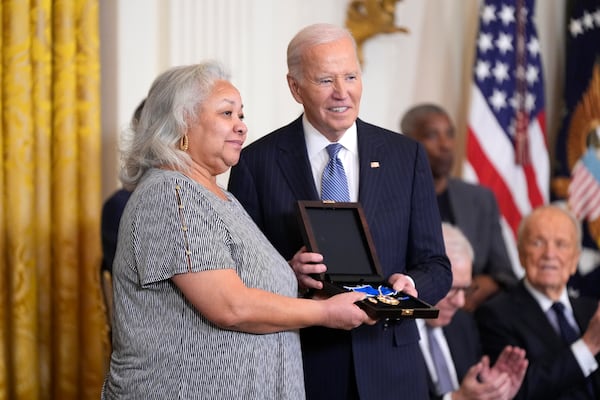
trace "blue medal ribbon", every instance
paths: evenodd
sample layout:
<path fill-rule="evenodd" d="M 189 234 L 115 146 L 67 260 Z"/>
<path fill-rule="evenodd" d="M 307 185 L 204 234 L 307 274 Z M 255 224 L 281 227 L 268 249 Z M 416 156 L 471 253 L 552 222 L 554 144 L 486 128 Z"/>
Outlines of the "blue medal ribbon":
<path fill-rule="evenodd" d="M 394 296 L 399 293 L 388 287 L 381 285 L 378 286 L 378 288 L 375 288 L 371 285 L 358 285 L 356 286 L 344 286 L 344 288 L 348 290 L 360 292 L 365 294 L 369 297 L 377 296 L 381 295 L 386 296 Z M 410 297 L 407 296 L 397 297 L 397 300 L 406 300 Z"/>

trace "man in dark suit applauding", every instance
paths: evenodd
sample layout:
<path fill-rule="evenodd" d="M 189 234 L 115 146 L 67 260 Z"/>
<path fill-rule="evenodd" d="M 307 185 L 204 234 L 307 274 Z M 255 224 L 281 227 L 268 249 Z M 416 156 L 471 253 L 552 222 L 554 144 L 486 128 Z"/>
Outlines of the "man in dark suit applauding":
<path fill-rule="evenodd" d="M 520 259 L 525 271 L 525 277 L 513 291 L 501 294 L 481 306 L 476 313 L 482 339 L 483 351 L 494 358 L 506 344 L 526 349 L 529 366 L 523 384 L 516 398 L 529 400 L 544 399 L 598 399 L 600 395 L 600 373 L 598 369 L 600 346 L 600 311 L 597 300 L 569 297 L 566 288 L 569 278 L 576 270 L 580 252 L 581 232 L 577 221 L 566 211 L 556 206 L 549 205 L 537 208 L 528 216 L 522 220 L 518 233 L 518 247 Z"/>
<path fill-rule="evenodd" d="M 472 271 L 473 250 L 467 239 L 457 227 L 444 223 L 442 227 L 446 251 L 452 265 L 453 279 L 452 287 L 447 295 L 435 305 L 439 310 L 439 317 L 435 319 L 421 320 L 417 321 L 421 337 L 420 346 L 429 372 L 430 382 L 430 399 L 470 399 L 474 400 L 497 399 L 512 399 L 519 389 L 527 368 L 527 362 L 524 349 L 507 345 L 492 368 L 488 356 L 482 356 L 480 339 L 476 324 L 472 314 L 462 310 L 466 294 L 472 287 Z"/>
<path fill-rule="evenodd" d="M 473 247 L 475 253 L 473 263 L 473 290 L 466 296 L 464 309 L 474 311 L 478 305 L 504 288 L 514 286 L 517 282 L 502 234 L 498 206 L 492 191 L 482 186 L 469 183 L 451 176 L 455 154 L 455 129 L 450 117 L 444 109 L 435 104 L 424 103 L 413 106 L 405 113 L 400 124 L 402 133 L 420 142 L 426 149 L 434 181 L 435 190 L 442 220 L 460 228 Z"/>
<path fill-rule="evenodd" d="M 304 107 L 304 113 L 298 119 L 258 140 L 244 149 L 239 162 L 231 171 L 229 189 L 240 201 L 266 235 L 290 264 L 298 278 L 301 288 L 322 289 L 322 283 L 311 278 L 310 274 L 326 272 L 322 255 L 304 250 L 296 212 L 297 200 L 316 200 L 321 199 L 323 175 L 330 158 L 343 167 L 345 179 L 343 201 L 361 201 L 384 276 L 389 286 L 419 297 L 433 305 L 447 293 L 452 279 L 449 263 L 444 251 L 439 213 L 436 203 L 431 173 L 424 150 L 416 141 L 365 122 L 358 118 L 362 88 L 361 71 L 354 40 L 348 31 L 335 25 L 317 24 L 304 28 L 289 43 L 287 55 L 289 88 L 294 99 Z M 419 335 L 414 319 L 396 321 L 382 320 L 366 329 L 358 328 L 350 332 L 330 329 L 306 329 L 301 332 L 307 399 L 374 399 L 393 398 L 422 399 L 427 397 L 426 373 L 418 345 Z M 329 155 L 328 148 L 332 144 L 340 150 L 337 154 Z"/>

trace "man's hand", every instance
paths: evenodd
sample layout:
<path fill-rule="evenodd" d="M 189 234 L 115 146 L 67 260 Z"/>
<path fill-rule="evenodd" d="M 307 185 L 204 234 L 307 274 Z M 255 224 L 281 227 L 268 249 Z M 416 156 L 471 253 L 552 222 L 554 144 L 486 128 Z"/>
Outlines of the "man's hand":
<path fill-rule="evenodd" d="M 393 290 L 400 292 L 401 291 L 412 296 L 416 298 L 418 297 L 418 293 L 414 285 L 412 280 L 406 275 L 398 273 L 393 273 L 390 277 L 388 281 L 391 286 L 392 286 Z"/>
<path fill-rule="evenodd" d="M 510 399 L 509 394 L 511 385 L 509 377 L 507 373 L 495 373 L 490 369 L 488 356 L 483 356 L 481 360 L 470 368 L 462 381 L 458 390 L 452 393 L 452 400 L 506 400 Z"/>
<path fill-rule="evenodd" d="M 309 275 L 311 274 L 319 274 L 326 271 L 326 267 L 322 262 L 324 257 L 318 253 L 307 252 L 305 245 L 288 262 L 296 275 L 300 288 L 307 289 L 314 289 L 319 290 L 323 288 L 322 282 L 316 280 Z"/>
<path fill-rule="evenodd" d="M 460 388 L 451 395 L 454 400 L 469 399 L 475 399 L 479 400 L 492 399 L 505 400 L 513 399 L 519 390 L 525 375 L 528 365 L 528 361 L 525 357 L 525 350 L 517 347 L 510 346 L 506 346 L 501 353 L 493 367 L 490 368 L 489 361 L 489 357 L 485 356 L 478 363 L 471 367 L 461 383 Z"/>
<path fill-rule="evenodd" d="M 595 313 L 589 323 L 588 327 L 582 336 L 583 341 L 594 355 L 595 357 L 600 351 L 600 304 Z"/>
<path fill-rule="evenodd" d="M 528 361 L 526 358 L 526 353 L 524 349 L 518 347 L 506 346 L 501 353 L 498 358 L 492 369 L 493 372 L 498 373 L 506 373 L 510 379 L 511 385 L 509 392 L 509 398 L 513 398 L 519 390 L 527 370 L 528 365 Z"/>

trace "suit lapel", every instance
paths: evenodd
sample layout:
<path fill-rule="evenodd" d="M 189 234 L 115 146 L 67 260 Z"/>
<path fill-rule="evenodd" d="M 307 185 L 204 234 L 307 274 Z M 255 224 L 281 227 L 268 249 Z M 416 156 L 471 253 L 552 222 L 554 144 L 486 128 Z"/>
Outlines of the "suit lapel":
<path fill-rule="evenodd" d="M 307 153 L 302 124 L 302 118 L 300 117 L 289 125 L 284 133 L 284 138 L 280 141 L 278 149 L 277 162 L 280 169 L 295 197 L 299 199 L 318 200 L 319 196 L 314 181 Z M 384 144 L 380 137 L 374 133 L 370 127 L 358 118 L 357 126 L 359 161 L 359 200 L 366 210 L 372 209 L 376 211 L 379 198 L 380 189 L 385 183 L 385 162 L 381 159 L 383 155 L 382 148 Z"/>
<path fill-rule="evenodd" d="M 538 333 L 537 337 L 544 342 L 547 347 L 552 348 L 559 348 L 562 344 L 562 340 L 549 321 L 546 315 L 537 302 L 525 287 L 522 280 L 513 293 L 516 303 L 516 307 L 515 311 L 520 317 L 523 323 L 533 332 Z M 543 332 L 552 332 L 552 334 L 540 334 Z"/>
<path fill-rule="evenodd" d="M 302 118 L 300 117 L 289 125 L 284 133 L 284 138 L 279 142 L 277 158 L 277 163 L 279 168 L 295 198 L 305 200 L 318 200 L 319 196 L 314 181 L 307 153 L 302 124 Z"/>
<path fill-rule="evenodd" d="M 379 199 L 380 188 L 385 184 L 385 160 L 382 159 L 383 153 L 381 149 L 384 144 L 380 137 L 374 134 L 371 128 L 359 119 L 357 121 L 358 148 L 359 154 L 359 200 L 363 206 L 367 215 L 367 219 L 369 219 L 368 210 L 376 210 Z"/>
<path fill-rule="evenodd" d="M 590 308 L 585 302 L 578 298 L 569 297 L 570 302 L 572 307 L 574 316 L 581 333 L 585 332 L 592 317 L 595 311 L 595 306 Z"/>
<path fill-rule="evenodd" d="M 454 318 L 451 323 L 443 328 L 453 361 L 459 382 L 459 384 L 462 379 L 471 365 L 477 362 L 477 359 L 470 359 L 470 356 L 473 352 L 469 348 L 465 347 L 471 345 L 465 342 L 465 337 L 470 337 L 470 335 L 464 336 L 468 333 L 463 331 L 467 328 L 458 318 Z"/>

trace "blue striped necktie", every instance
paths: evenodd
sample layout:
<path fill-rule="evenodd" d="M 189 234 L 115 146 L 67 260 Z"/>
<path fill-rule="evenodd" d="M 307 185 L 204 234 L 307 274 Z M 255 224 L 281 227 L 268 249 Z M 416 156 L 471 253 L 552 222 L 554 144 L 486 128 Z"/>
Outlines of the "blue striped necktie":
<path fill-rule="evenodd" d="M 432 327 L 426 326 L 428 336 L 430 353 L 437 375 L 437 382 L 435 382 L 437 394 L 441 396 L 454 390 L 454 387 L 447 362 L 439 343 L 435 335 Z"/>
<path fill-rule="evenodd" d="M 329 145 L 328 145 L 326 149 L 329 155 L 330 159 L 324 170 L 322 178 L 321 195 L 321 200 L 330 200 L 342 202 L 349 202 L 349 196 L 348 183 L 343 165 L 338 157 L 338 154 L 342 147 L 339 143 L 334 143 Z"/>

